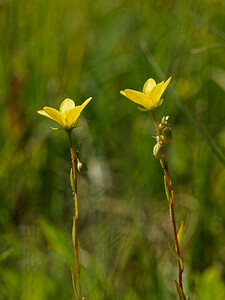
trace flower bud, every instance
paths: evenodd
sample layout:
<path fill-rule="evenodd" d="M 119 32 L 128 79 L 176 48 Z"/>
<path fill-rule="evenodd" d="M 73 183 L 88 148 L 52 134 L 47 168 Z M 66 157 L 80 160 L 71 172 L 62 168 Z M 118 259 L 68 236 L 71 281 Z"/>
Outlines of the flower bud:
<path fill-rule="evenodd" d="M 84 162 L 80 162 L 82 161 L 78 160 L 77 167 L 78 171 L 82 174 L 86 174 L 88 170 L 87 164 Z"/>
<path fill-rule="evenodd" d="M 162 127 L 163 125 L 164 127 L 165 123 L 166 125 L 169 118 L 169 116 L 163 116 L 161 123 Z"/>
<path fill-rule="evenodd" d="M 168 126 L 166 126 L 163 130 L 162 134 L 163 136 L 163 141 L 166 145 L 167 144 L 172 140 L 172 131 L 170 127 Z"/>
<path fill-rule="evenodd" d="M 164 154 L 164 150 L 161 144 L 159 143 L 158 143 L 154 146 L 153 150 L 153 154 L 156 158 L 160 160 L 161 159 L 163 158 Z"/>

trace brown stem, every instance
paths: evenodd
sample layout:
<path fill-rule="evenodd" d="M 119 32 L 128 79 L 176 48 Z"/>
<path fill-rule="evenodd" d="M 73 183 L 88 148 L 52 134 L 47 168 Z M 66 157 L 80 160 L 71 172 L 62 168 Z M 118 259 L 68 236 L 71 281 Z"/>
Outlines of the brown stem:
<path fill-rule="evenodd" d="M 75 251 L 77 272 L 77 278 L 79 285 L 79 290 L 80 291 L 80 269 L 79 256 L 78 241 L 77 234 L 78 214 L 78 207 L 77 188 L 77 180 L 76 165 L 76 161 L 78 157 L 79 157 L 78 152 L 74 152 L 74 149 L 72 139 L 71 130 L 68 131 L 68 132 L 70 147 L 72 163 L 73 172 L 74 190 L 74 211 L 75 231 L 75 243 L 74 247 Z M 80 300 L 80 292 L 79 291 L 78 296 L 77 300 Z"/>
<path fill-rule="evenodd" d="M 171 220 L 174 234 L 176 249 L 178 256 L 180 256 L 180 249 L 178 241 L 176 225 L 175 215 L 173 203 L 173 199 L 170 205 L 171 211 Z M 170 192 L 170 196 L 172 200 L 173 198 L 173 193 L 170 176 L 165 160 L 165 156 L 164 155 L 163 164 L 163 169 L 167 179 L 167 182 L 169 186 Z M 179 260 L 176 261 L 178 261 L 179 271 L 179 284 L 182 289 L 183 289 L 182 282 L 182 268 Z"/>
<path fill-rule="evenodd" d="M 170 192 L 170 198 L 172 199 L 170 204 L 171 214 L 171 219 L 174 235 L 176 250 L 179 257 L 180 255 L 180 249 L 178 241 L 176 225 L 175 215 L 173 203 L 173 193 L 171 180 L 170 176 L 166 162 L 165 155 L 165 147 L 164 143 L 161 143 L 162 146 L 164 151 L 164 156 L 162 160 L 162 167 L 164 171 L 164 173 L 166 177 Z M 158 137 L 160 137 L 161 131 L 161 129 L 156 117 L 154 110 L 152 112 L 155 124 Z M 182 279 L 182 273 L 183 271 L 179 259 L 177 259 L 178 263 L 179 271 L 179 284 L 182 290 L 183 290 Z"/>

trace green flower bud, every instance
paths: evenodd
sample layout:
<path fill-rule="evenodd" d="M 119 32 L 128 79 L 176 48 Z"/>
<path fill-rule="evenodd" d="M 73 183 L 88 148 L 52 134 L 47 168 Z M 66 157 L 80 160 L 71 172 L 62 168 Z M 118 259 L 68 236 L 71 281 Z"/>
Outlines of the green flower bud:
<path fill-rule="evenodd" d="M 163 158 L 164 154 L 164 150 L 161 144 L 159 143 L 158 143 L 154 146 L 153 150 L 153 154 L 156 158 L 160 160 L 161 159 Z"/>
<path fill-rule="evenodd" d="M 82 174 L 86 174 L 88 170 L 87 164 L 84 162 L 80 162 L 82 161 L 78 160 L 77 167 L 78 171 Z"/>
<path fill-rule="evenodd" d="M 163 141 L 166 145 L 167 144 L 172 140 L 172 132 L 171 128 L 166 126 L 163 130 L 162 134 L 163 136 Z"/>

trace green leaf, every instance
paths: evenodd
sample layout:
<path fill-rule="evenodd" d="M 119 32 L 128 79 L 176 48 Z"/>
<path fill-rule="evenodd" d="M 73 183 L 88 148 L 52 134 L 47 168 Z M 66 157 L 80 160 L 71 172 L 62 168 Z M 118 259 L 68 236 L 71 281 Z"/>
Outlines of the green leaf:
<path fill-rule="evenodd" d="M 71 167 L 70 174 L 70 181 L 73 192 L 75 192 L 75 185 L 74 184 L 73 171 Z"/>
<path fill-rule="evenodd" d="M 72 281 L 73 287 L 76 298 L 78 298 L 76 286 L 76 274 L 73 267 L 71 265 L 71 269 Z"/>
<path fill-rule="evenodd" d="M 72 239 L 74 248 L 75 248 L 76 240 L 76 222 L 75 217 L 73 217 L 73 221 L 72 234 Z"/>
<path fill-rule="evenodd" d="M 179 254 L 178 256 L 178 254 L 173 246 L 169 243 L 168 242 L 169 247 L 174 254 L 177 258 L 180 263 L 181 267 L 182 272 L 183 270 L 183 262 L 180 256 Z"/>
<path fill-rule="evenodd" d="M 198 124 L 194 119 L 190 113 L 183 104 L 180 100 L 175 91 L 170 87 L 168 88 L 172 95 L 173 99 L 191 124 L 196 130 L 202 138 L 207 144 L 211 149 L 215 156 L 219 159 L 224 166 L 225 164 L 225 158 L 224 156 L 213 140 Z M 149 50 L 146 43 L 145 43 L 141 45 L 141 47 L 146 57 L 153 68 L 156 72 L 159 77 L 160 80 L 164 80 L 165 76 L 159 66 L 155 59 Z"/>
<path fill-rule="evenodd" d="M 169 208 L 170 218 L 173 223 L 172 211 L 172 208 L 171 207 L 173 204 L 173 191 L 171 191 L 172 198 L 171 199 L 170 203 L 169 204 Z"/>
<path fill-rule="evenodd" d="M 80 289 L 79 280 L 75 271 L 73 267 L 71 265 L 71 268 L 72 281 L 74 292 L 77 299 L 80 299 Z"/>
<path fill-rule="evenodd" d="M 166 175 L 164 175 L 164 185 L 167 199 L 169 202 L 170 204 L 171 200 L 171 194 L 170 187 L 168 183 Z"/>
<path fill-rule="evenodd" d="M 179 246 L 180 248 L 181 244 L 183 236 L 184 226 L 184 222 L 182 221 L 181 225 L 178 232 L 177 237 Z"/>
<path fill-rule="evenodd" d="M 186 300 L 186 298 L 184 294 L 182 289 L 176 280 L 174 280 L 175 285 L 177 293 L 179 300 Z"/>

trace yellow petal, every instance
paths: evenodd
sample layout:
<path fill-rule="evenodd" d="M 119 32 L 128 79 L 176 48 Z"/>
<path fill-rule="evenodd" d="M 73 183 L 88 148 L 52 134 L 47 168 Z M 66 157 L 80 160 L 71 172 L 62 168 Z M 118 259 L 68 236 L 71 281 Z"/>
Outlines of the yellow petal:
<path fill-rule="evenodd" d="M 162 99 L 160 99 L 158 103 L 157 102 L 156 107 L 160 106 L 160 104 L 161 106 L 164 100 Z"/>
<path fill-rule="evenodd" d="M 150 78 L 145 82 L 145 83 L 143 87 L 143 93 L 146 94 L 150 92 L 156 85 L 156 83 L 154 79 Z"/>
<path fill-rule="evenodd" d="M 90 97 L 86 100 L 85 100 L 81 106 L 82 106 L 82 111 L 88 103 L 92 100 L 92 97 Z"/>
<path fill-rule="evenodd" d="M 79 117 L 82 110 L 82 107 L 81 106 L 77 106 L 71 110 L 70 111 L 67 116 L 66 118 L 66 122 L 67 126 L 72 127 L 73 127 L 73 126 L 76 122 L 78 118 Z"/>
<path fill-rule="evenodd" d="M 170 81 L 172 77 L 172 75 L 164 84 L 162 90 L 162 94 L 164 92 L 170 82 Z"/>
<path fill-rule="evenodd" d="M 148 100 L 146 95 L 141 92 L 135 90 L 127 89 L 123 90 L 125 91 L 120 91 L 120 93 L 132 101 L 145 107 L 148 108 Z"/>
<path fill-rule="evenodd" d="M 59 111 L 62 113 L 66 112 L 65 111 L 73 109 L 75 106 L 75 105 L 74 101 L 68 98 L 66 99 L 61 103 Z"/>
<path fill-rule="evenodd" d="M 43 110 L 39 110 L 38 112 L 37 110 L 37 113 L 43 116 L 47 117 L 51 119 L 54 119 Z"/>
<path fill-rule="evenodd" d="M 74 107 L 68 114 L 66 119 L 67 125 L 72 127 L 74 126 L 82 111 L 85 107 L 92 99 L 92 97 L 91 97 L 87 99 L 82 105 Z"/>
<path fill-rule="evenodd" d="M 162 94 L 162 90 L 164 83 L 164 81 L 162 81 L 162 82 L 158 84 L 155 86 L 150 94 L 150 98 L 152 102 L 153 105 L 156 105 L 158 101 L 159 101 Z"/>
<path fill-rule="evenodd" d="M 57 110 L 53 108 L 49 107 L 45 106 L 47 107 L 44 107 L 44 111 L 49 115 L 50 115 L 53 120 L 57 122 L 58 122 L 63 128 L 65 124 L 64 119 L 61 113 Z"/>

